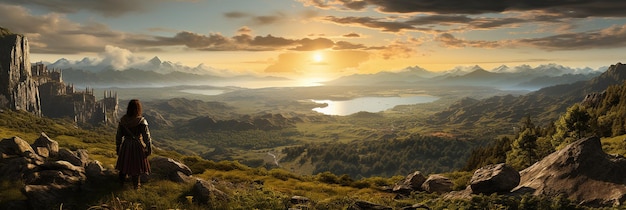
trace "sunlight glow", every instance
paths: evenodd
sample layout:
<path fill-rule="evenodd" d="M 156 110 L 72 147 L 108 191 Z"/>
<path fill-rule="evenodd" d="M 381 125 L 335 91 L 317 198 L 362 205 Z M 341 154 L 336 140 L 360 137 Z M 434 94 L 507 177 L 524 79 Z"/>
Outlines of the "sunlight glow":
<path fill-rule="evenodd" d="M 315 52 L 313 56 L 313 61 L 317 63 L 318 63 L 323 61 L 323 57 L 321 52 Z"/>

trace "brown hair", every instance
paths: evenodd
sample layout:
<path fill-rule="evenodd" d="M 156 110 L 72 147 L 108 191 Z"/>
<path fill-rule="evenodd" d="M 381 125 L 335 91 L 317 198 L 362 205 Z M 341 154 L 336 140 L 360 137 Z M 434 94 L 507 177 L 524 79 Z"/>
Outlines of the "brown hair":
<path fill-rule="evenodd" d="M 137 99 L 133 99 L 129 101 L 127 108 L 126 116 L 131 117 L 138 117 L 142 115 L 142 106 L 139 100 Z"/>

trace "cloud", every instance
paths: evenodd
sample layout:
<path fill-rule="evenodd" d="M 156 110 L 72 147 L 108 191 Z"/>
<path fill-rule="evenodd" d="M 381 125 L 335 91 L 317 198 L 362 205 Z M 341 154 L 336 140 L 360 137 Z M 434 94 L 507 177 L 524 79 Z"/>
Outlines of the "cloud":
<path fill-rule="evenodd" d="M 522 46 L 528 46 L 548 50 L 574 50 L 597 49 L 608 49 L 613 48 L 626 47 L 626 25 L 614 26 L 604 29 L 596 31 L 591 31 L 576 33 L 569 33 L 539 38 L 525 39 L 515 40 L 515 43 Z"/>
<path fill-rule="evenodd" d="M 498 41 L 484 41 L 466 40 L 457 38 L 452 35 L 452 34 L 445 33 L 440 35 L 436 38 L 436 41 L 439 41 L 442 46 L 450 48 L 462 48 L 466 47 L 481 48 L 494 48 L 501 47 L 502 43 Z"/>
<path fill-rule="evenodd" d="M 39 16 L 31 15 L 29 11 L 22 7 L 3 4 L 0 4 L 0 25 L 10 29 L 15 32 L 25 34 L 29 40 L 31 45 L 31 52 L 38 53 L 46 53 L 69 54 L 88 52 L 100 52 L 106 44 L 122 45 L 123 38 L 134 36 L 129 34 L 111 30 L 109 27 L 103 24 L 91 21 L 81 24 L 76 23 L 69 20 L 63 14 L 55 13 L 51 13 Z"/>
<path fill-rule="evenodd" d="M 249 23 L 252 25 L 268 25 L 272 24 L 277 23 L 286 19 L 287 19 L 287 15 L 281 12 L 277 12 L 273 15 L 263 15 L 259 16 L 248 13 L 236 11 L 234 11 L 230 12 L 224 13 L 224 17 L 232 19 L 238 19 L 247 18 Z"/>
<path fill-rule="evenodd" d="M 370 28 L 380 29 L 386 32 L 398 32 L 404 30 L 416 30 L 416 28 L 409 24 L 402 22 L 383 21 L 379 19 L 368 17 L 342 17 L 328 16 L 322 19 L 324 20 L 338 24 L 349 25 L 364 26 Z"/>
<path fill-rule="evenodd" d="M 147 7 L 149 2 L 145 0 L 100 0 L 96 1 L 74 0 L 20 0 L 19 5 L 36 5 L 58 13 L 75 13 L 81 10 L 87 10 L 96 12 L 106 16 L 118 16 L 130 12 L 143 10 Z M 11 0 L 0 0 L 0 3 L 12 4 L 17 3 L 17 1 Z"/>
<path fill-rule="evenodd" d="M 95 12 L 105 16 L 118 16 L 133 12 L 139 12 L 151 9 L 154 5 L 162 2 L 171 1 L 182 2 L 180 1 L 193 2 L 197 0 L 18 0 L 20 1 L 12 0 L 0 0 L 0 3 L 19 5 L 32 5 L 44 8 L 50 11 L 63 14 L 74 13 L 84 10 Z"/>
<path fill-rule="evenodd" d="M 343 37 L 353 38 L 357 38 L 361 37 L 361 35 L 357 33 L 351 33 L 343 35 Z"/>
<path fill-rule="evenodd" d="M 316 7 L 323 9 L 335 9 L 362 10 L 368 7 L 373 7 L 382 12 L 391 13 L 423 13 L 446 14 L 479 14 L 498 13 L 514 11 L 526 12 L 527 11 L 540 11 L 551 14 L 558 14 L 569 17 L 575 17 L 580 18 L 593 16 L 598 17 L 626 17 L 626 13 L 622 12 L 626 9 L 626 2 L 617 0 L 583 0 L 579 1 L 565 0 L 538 1 L 534 0 L 448 0 L 444 1 L 426 0 L 338 0 L 332 1 L 310 0 L 300 0 L 304 5 Z"/>

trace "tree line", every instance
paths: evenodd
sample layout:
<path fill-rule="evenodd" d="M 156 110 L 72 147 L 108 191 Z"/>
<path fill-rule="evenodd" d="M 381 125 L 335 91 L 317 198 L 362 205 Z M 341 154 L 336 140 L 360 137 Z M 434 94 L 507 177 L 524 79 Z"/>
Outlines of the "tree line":
<path fill-rule="evenodd" d="M 477 148 L 471 152 L 467 162 L 463 169 L 469 171 L 490 164 L 505 162 L 517 169 L 521 170 L 533 164 L 554 151 L 559 149 L 572 142 L 579 139 L 592 136 L 603 137 L 613 137 L 626 134 L 626 81 L 622 84 L 609 86 L 604 92 L 597 94 L 598 100 L 588 100 L 571 106 L 554 122 L 544 127 L 535 126 L 530 116 L 524 117 L 519 124 L 518 129 L 514 138 L 503 137 L 486 146 Z"/>

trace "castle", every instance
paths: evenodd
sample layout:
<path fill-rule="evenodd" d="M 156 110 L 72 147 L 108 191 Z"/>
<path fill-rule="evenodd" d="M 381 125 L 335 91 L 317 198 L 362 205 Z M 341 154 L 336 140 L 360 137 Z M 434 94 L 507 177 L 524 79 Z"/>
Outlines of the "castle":
<path fill-rule="evenodd" d="M 116 123 L 118 119 L 119 99 L 117 93 L 110 91 L 104 91 L 102 100 L 97 100 L 92 89 L 86 88 L 80 91 L 76 90 L 73 84 L 65 84 L 62 79 L 62 71 L 58 69 L 48 69 L 46 65 L 41 62 L 31 64 L 31 74 L 33 79 L 38 84 L 42 115 L 54 118 L 65 118 L 70 117 L 76 122 L 94 124 L 102 123 L 107 124 Z"/>
<path fill-rule="evenodd" d="M 29 45 L 26 36 L 19 34 L 14 34 L 4 28 L 0 28 L 0 109 L 6 109 L 26 111 L 38 116 L 44 116 L 54 118 L 68 118 L 73 120 L 77 123 L 100 124 L 109 124 L 116 123 L 118 119 L 118 94 L 105 90 L 103 99 L 97 100 L 94 94 L 94 90 L 89 88 L 79 91 L 72 85 L 66 85 L 62 79 L 62 71 L 55 69 L 50 70 L 42 63 L 30 63 Z"/>

